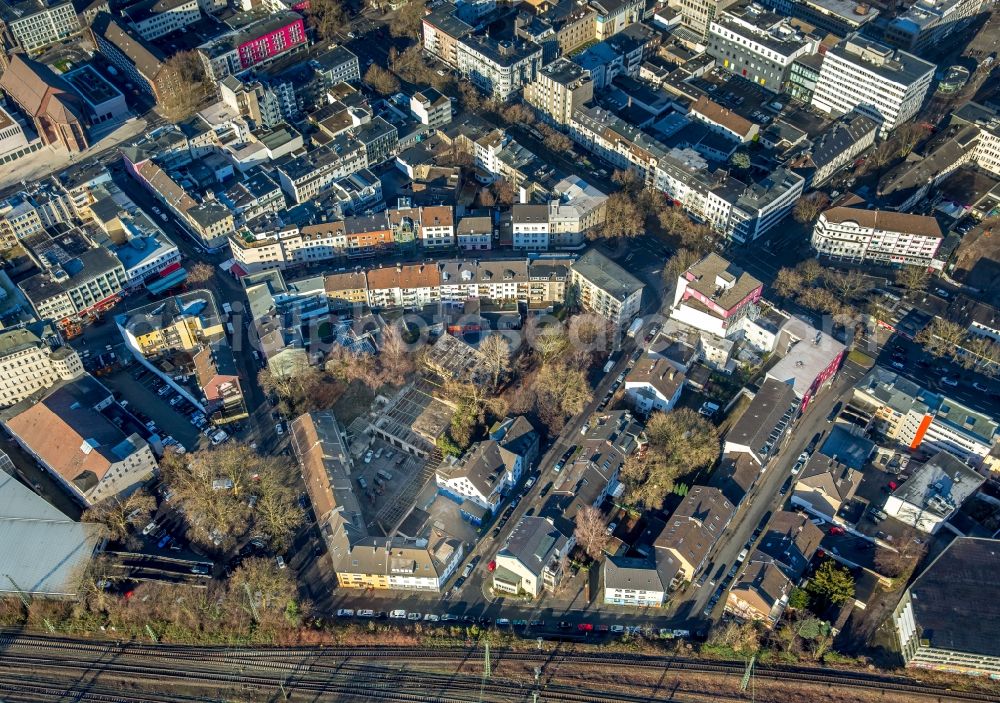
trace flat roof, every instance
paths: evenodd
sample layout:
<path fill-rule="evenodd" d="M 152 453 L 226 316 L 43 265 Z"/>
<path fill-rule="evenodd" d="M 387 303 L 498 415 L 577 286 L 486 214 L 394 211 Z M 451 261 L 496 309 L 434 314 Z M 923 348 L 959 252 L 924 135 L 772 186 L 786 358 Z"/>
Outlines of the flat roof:
<path fill-rule="evenodd" d="M 642 289 L 644 285 L 641 281 L 595 249 L 591 248 L 572 264 L 572 269 L 593 284 L 617 299 L 622 300 Z"/>
<path fill-rule="evenodd" d="M 0 594 L 17 593 L 11 581 L 27 595 L 56 598 L 74 598 L 79 594 L 83 576 L 104 536 L 105 528 L 98 524 L 74 522 L 4 470 L 0 470 L 0 552 L 3 556 L 4 579 L 0 579 Z"/>

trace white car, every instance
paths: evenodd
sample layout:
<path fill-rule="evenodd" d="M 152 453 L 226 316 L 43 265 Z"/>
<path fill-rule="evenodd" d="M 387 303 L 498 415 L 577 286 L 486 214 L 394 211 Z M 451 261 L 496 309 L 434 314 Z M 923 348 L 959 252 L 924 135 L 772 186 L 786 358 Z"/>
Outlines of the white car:
<path fill-rule="evenodd" d="M 941 383 L 947 386 L 952 387 L 956 387 L 960 384 L 957 380 L 946 377 L 941 378 Z"/>
<path fill-rule="evenodd" d="M 337 617 L 346 618 L 350 618 L 354 617 L 355 613 L 353 609 L 337 609 Z"/>
<path fill-rule="evenodd" d="M 406 615 L 406 619 L 412 621 L 418 621 L 422 619 L 422 614 L 417 612 L 411 612 Z"/>
<path fill-rule="evenodd" d="M 152 521 L 144 528 L 142 533 L 144 536 L 148 535 L 157 528 L 157 523 L 154 521 Z"/>
<path fill-rule="evenodd" d="M 368 450 L 364 456 L 364 463 L 367 463 L 366 464 L 370 463 L 372 459 L 374 454 L 372 450 Z"/>
<path fill-rule="evenodd" d="M 438 615 L 434 614 L 425 614 L 423 618 L 425 621 L 434 622 L 438 622 L 440 619 Z"/>
<path fill-rule="evenodd" d="M 367 610 L 359 610 L 356 615 L 361 618 L 374 618 L 375 614 L 374 610 L 365 609 Z"/>
<path fill-rule="evenodd" d="M 403 610 L 392 610 L 389 614 L 389 619 L 407 619 L 407 611 Z"/>
<path fill-rule="evenodd" d="M 275 424 L 275 429 L 276 435 L 280 437 L 283 436 L 284 432 L 283 423 L 279 422 Z"/>
<path fill-rule="evenodd" d="M 625 626 L 617 624 L 610 626 L 610 632 L 616 634 L 621 634 L 625 632 Z"/>
<path fill-rule="evenodd" d="M 276 563 L 279 569 L 284 569 L 286 568 L 286 564 L 282 556 L 278 555 L 276 558 Z"/>

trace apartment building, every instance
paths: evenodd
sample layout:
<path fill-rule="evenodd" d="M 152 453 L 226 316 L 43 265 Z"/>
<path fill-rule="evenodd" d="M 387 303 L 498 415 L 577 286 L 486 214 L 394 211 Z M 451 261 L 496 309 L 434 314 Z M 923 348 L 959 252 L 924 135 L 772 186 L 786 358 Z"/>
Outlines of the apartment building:
<path fill-rule="evenodd" d="M 974 102 L 968 102 L 953 113 L 950 124 L 955 126 L 962 125 L 975 126 L 979 130 L 973 158 L 980 167 L 995 175 L 1000 175 L 1000 114 L 993 108 Z"/>
<path fill-rule="evenodd" d="M 299 13 L 287 9 L 271 14 L 255 22 L 211 39 L 197 48 L 210 78 L 217 83 L 229 75 L 240 73 L 252 67 L 263 66 L 291 52 L 303 50 L 308 44 L 304 19 Z"/>
<path fill-rule="evenodd" d="M 543 120 L 565 127 L 571 122 L 574 111 L 580 108 L 593 99 L 594 87 L 593 81 L 589 73 L 576 63 L 563 56 L 539 71 L 537 77 L 524 87 L 524 100 L 536 109 Z"/>
<path fill-rule="evenodd" d="M 118 494 L 131 492 L 152 477 L 158 465 L 150 447 L 133 423 L 127 422 L 109 390 L 87 373 L 68 380 L 59 382 L 40 397 L 28 398 L 2 412 L 0 420 L 8 433 L 20 447 L 37 461 L 71 497 L 87 507 Z"/>
<path fill-rule="evenodd" d="M 858 264 L 869 263 L 880 265 L 909 265 L 927 268 L 931 266 L 944 235 L 937 220 L 933 216 L 916 215 L 899 212 L 836 207 L 822 213 L 814 226 L 811 243 L 818 256 L 832 260 Z"/>
<path fill-rule="evenodd" d="M 915 116 L 922 105 L 935 71 L 935 65 L 902 50 L 897 50 L 859 36 L 853 36 L 840 42 L 826 52 L 811 105 L 819 111 L 838 116 L 856 110 L 880 122 L 880 136 L 885 137 L 891 130 Z"/>
<path fill-rule="evenodd" d="M 410 98 L 410 112 L 421 123 L 433 129 L 437 129 L 451 122 L 453 105 L 450 99 L 431 87 L 426 87 L 413 94 Z"/>
<path fill-rule="evenodd" d="M 880 366 L 877 366 L 854 387 L 854 400 L 873 413 L 877 427 L 890 439 L 895 440 L 920 455 L 931 455 L 943 450 L 968 463 L 977 464 L 987 457 L 995 444 L 998 424 L 993 417 L 974 410 L 950 397 L 928 390 Z"/>
<path fill-rule="evenodd" d="M 22 244 L 42 271 L 20 281 L 19 286 L 39 318 L 60 321 L 77 319 L 89 314 L 99 314 L 116 305 L 129 282 L 122 262 L 108 249 L 97 246 L 80 232 L 64 227 L 56 230 L 44 230 L 23 239 Z"/>
<path fill-rule="evenodd" d="M 887 43 L 904 50 L 921 53 L 932 47 L 937 47 L 948 41 L 952 36 L 968 27 L 983 7 L 981 0 L 919 0 L 891 21 L 886 28 L 884 36 Z"/>
<path fill-rule="evenodd" d="M 678 588 L 682 583 L 693 581 L 696 574 L 704 567 L 713 548 L 724 532 L 735 514 L 735 508 L 717 488 L 695 485 L 670 517 L 666 525 L 654 543 L 657 567 L 663 581 L 672 590 Z"/>
<path fill-rule="evenodd" d="M 603 565 L 602 570 L 604 594 L 604 604 L 609 605 L 640 607 L 662 607 L 668 588 L 663 582 L 652 561 L 644 559 L 614 556 L 608 556 Z"/>
<path fill-rule="evenodd" d="M 80 357 L 71 346 L 60 344 L 58 336 L 43 324 L 0 330 L 0 406 L 6 407 L 19 402 L 41 390 L 52 386 L 61 380 L 68 381 L 82 374 L 84 370 Z"/>
<path fill-rule="evenodd" d="M 580 303 L 585 310 L 600 315 L 618 327 L 626 327 L 639 312 L 644 284 L 621 267 L 606 257 L 595 249 L 590 249 L 571 265 L 571 282 L 578 292 Z"/>
<path fill-rule="evenodd" d="M 585 106 L 573 111 L 568 134 L 576 143 L 620 169 L 634 169 L 643 180 L 652 183 L 655 177 L 657 164 L 670 151 L 666 146 L 640 129 L 602 108 Z"/>
<path fill-rule="evenodd" d="M 630 25 L 641 21 L 645 9 L 643 0 L 590 0 L 589 5 L 596 12 L 595 21 L 595 38 L 600 41 L 608 38 L 620 32 Z"/>
<path fill-rule="evenodd" d="M 17 47 L 31 54 L 35 54 L 49 45 L 67 38 L 79 30 L 80 26 L 77 14 L 72 2 L 63 2 L 44 0 L 7 0 L 0 4 L 0 36 L 7 47 Z"/>
<path fill-rule="evenodd" d="M 200 20 L 201 14 L 198 0 L 143 0 L 122 9 L 122 17 L 144 40 L 151 41 L 180 30 Z"/>
<path fill-rule="evenodd" d="M 670 316 L 680 322 L 703 332 L 724 338 L 742 335 L 742 321 L 755 318 L 759 312 L 758 302 L 763 294 L 763 283 L 739 267 L 715 253 L 710 253 L 679 275 Z"/>
<path fill-rule="evenodd" d="M 786 17 L 769 11 L 756 4 L 732 7 L 710 23 L 707 52 L 727 71 L 746 79 L 775 93 L 783 92 L 788 82 L 792 63 L 799 57 L 811 54 L 817 50 L 816 42 L 791 25 Z"/>
<path fill-rule="evenodd" d="M 815 138 L 804 150 L 793 157 L 789 164 L 794 171 L 805 178 L 807 188 L 818 188 L 844 168 L 851 164 L 859 155 L 872 146 L 879 128 L 879 123 L 867 116 L 853 110 L 837 120 Z"/>
<path fill-rule="evenodd" d="M 158 48 L 146 41 L 129 25 L 122 19 L 115 18 L 106 12 L 101 12 L 95 18 L 89 28 L 94 43 L 100 53 L 138 88 L 159 102 L 167 95 L 181 89 L 180 77 L 176 73 L 166 67 L 166 58 Z"/>
<path fill-rule="evenodd" d="M 754 140 L 760 131 L 758 125 L 704 96 L 700 96 L 689 108 L 689 116 L 707 125 L 714 131 L 740 144 L 745 144 Z"/>
<path fill-rule="evenodd" d="M 526 85 L 534 81 L 542 65 L 542 47 L 533 42 L 510 39 L 496 40 L 488 36 L 470 35 L 459 41 L 456 68 L 460 73 L 487 95 L 501 101 L 510 100 Z"/>
<path fill-rule="evenodd" d="M 300 415 L 290 424 L 291 445 L 299 465 L 322 536 L 329 549 L 330 561 L 340 588 L 423 591 L 439 592 L 461 562 L 465 554 L 466 545 L 437 526 L 429 520 L 407 535 L 396 533 L 386 534 L 370 532 L 353 479 L 353 459 L 345 431 L 331 410 Z"/>
<path fill-rule="evenodd" d="M 467 251 L 491 250 L 494 231 L 492 217 L 488 215 L 468 216 L 460 218 L 456 230 L 456 244 L 458 248 Z"/>
<path fill-rule="evenodd" d="M 624 381 L 625 393 L 629 403 L 637 412 L 647 415 L 654 411 L 669 412 L 675 407 L 683 389 L 686 378 L 684 374 L 679 371 L 666 359 L 645 357 L 639 360 L 629 372 Z"/>
<path fill-rule="evenodd" d="M 506 543 L 495 556 L 496 567 L 492 574 L 493 589 L 513 594 L 525 593 L 534 599 L 544 591 L 552 593 L 560 583 L 563 576 L 561 557 L 567 555 L 576 541 L 567 528 L 559 529 L 553 519 L 537 516 L 524 516 L 511 533 Z"/>
<path fill-rule="evenodd" d="M 369 166 L 365 145 L 346 135 L 341 135 L 330 144 L 322 146 L 278 164 L 276 170 L 282 188 L 295 203 L 303 203 L 313 198 L 335 181 Z"/>
<path fill-rule="evenodd" d="M 548 205 L 542 204 L 514 204 L 511 209 L 511 227 L 514 249 L 534 251 L 543 251 L 549 249 L 549 238 L 550 230 Z"/>

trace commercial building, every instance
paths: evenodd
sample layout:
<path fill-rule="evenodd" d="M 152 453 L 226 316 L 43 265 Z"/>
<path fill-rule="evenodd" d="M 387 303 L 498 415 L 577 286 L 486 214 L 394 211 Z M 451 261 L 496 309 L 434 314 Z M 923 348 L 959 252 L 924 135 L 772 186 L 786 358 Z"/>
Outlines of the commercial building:
<path fill-rule="evenodd" d="M 645 415 L 655 411 L 668 412 L 674 408 L 680 397 L 686 377 L 664 358 L 651 359 L 647 357 L 639 360 L 626 376 L 624 384 L 626 397 L 629 403 L 636 411 Z"/>
<path fill-rule="evenodd" d="M 323 539 L 328 547 L 330 560 L 340 588 L 409 590 L 439 592 L 461 562 L 465 552 L 465 545 L 436 526 L 425 521 L 415 535 L 392 534 L 385 536 L 369 531 L 353 481 L 353 459 L 345 432 L 331 411 L 303 414 L 292 422 L 290 427 L 291 441 Z"/>
<path fill-rule="evenodd" d="M 786 17 L 770 12 L 755 4 L 730 8 L 712 21 L 710 27 L 707 52 L 726 70 L 776 93 L 784 91 L 795 58 L 813 53 L 817 48 L 815 42 L 790 25 Z"/>
<path fill-rule="evenodd" d="M 681 19 L 682 26 L 690 30 L 696 39 L 704 39 L 708 37 L 712 22 L 738 0 L 680 0 L 678 9 Z"/>
<path fill-rule="evenodd" d="M 763 283 L 739 267 L 715 253 L 707 255 L 678 276 L 670 317 L 703 332 L 725 338 L 742 334 L 742 320 L 755 318 L 759 312 L 758 302 L 763 294 Z"/>
<path fill-rule="evenodd" d="M 896 47 L 919 54 L 930 48 L 938 48 L 957 32 L 961 32 L 968 27 L 982 8 L 982 0 L 919 0 L 891 21 L 886 28 L 884 36 L 886 42 Z"/>
<path fill-rule="evenodd" d="M 524 100 L 538 111 L 543 120 L 562 126 L 568 126 L 575 111 L 593 99 L 594 83 L 589 73 L 575 62 L 563 57 L 546 66 L 539 71 L 537 77 L 524 87 Z"/>
<path fill-rule="evenodd" d="M 0 406 L 9 406 L 19 402 L 41 390 L 48 388 L 60 381 L 68 381 L 82 374 L 84 370 L 80 357 L 71 346 L 60 344 L 58 337 L 43 324 L 0 330 Z"/>
<path fill-rule="evenodd" d="M 89 124 L 94 125 L 106 122 L 124 120 L 130 113 L 123 93 L 116 88 L 89 65 L 84 65 L 64 75 L 65 80 L 70 83 L 78 95 L 83 99 Z"/>
<path fill-rule="evenodd" d="M 860 31 L 879 16 L 879 10 L 869 5 L 860 5 L 852 0 L 764 0 L 764 4 L 782 15 L 805 21 L 809 25 L 819 31 L 843 38 Z"/>
<path fill-rule="evenodd" d="M 925 533 L 934 534 L 985 481 L 984 477 L 948 453 L 943 451 L 932 457 L 924 464 L 915 469 L 911 474 L 888 498 L 883 509 L 885 513 Z"/>
<path fill-rule="evenodd" d="M 1000 647 L 992 629 L 983 625 L 1000 619 L 1000 594 L 995 576 L 1000 566 L 1000 541 L 994 539 L 959 537 L 950 543 L 940 555 L 932 561 L 905 591 L 893 612 L 892 622 L 903 659 L 908 667 L 994 678 L 1000 677 Z"/>
<path fill-rule="evenodd" d="M 891 439 L 921 455 L 928 456 L 944 450 L 966 462 L 979 463 L 988 455 L 995 443 L 998 424 L 992 417 L 975 411 L 954 399 L 924 388 L 887 369 L 877 366 L 854 387 L 854 401 L 873 412 L 877 428 Z"/>
<path fill-rule="evenodd" d="M 80 29 L 78 17 L 72 2 L 63 2 L 44 0 L 5 0 L 0 6 L 0 43 L 12 48 L 17 47 L 31 54 L 36 54 L 49 45 L 69 37 Z"/>
<path fill-rule="evenodd" d="M 122 262 L 108 249 L 97 246 L 80 231 L 60 225 L 25 237 L 21 243 L 42 270 L 18 284 L 40 319 L 60 321 L 80 318 L 89 314 L 99 314 L 115 305 L 129 282 Z"/>
<path fill-rule="evenodd" d="M 20 115 L 13 114 L 0 105 L 0 165 L 11 163 L 42 148 L 44 144 L 38 134 L 34 132 Z M 2 213 L 3 208 L 0 204 L 0 217 L 6 218 L 6 214 Z"/>
<path fill-rule="evenodd" d="M 4 580 L 0 584 L 0 595 L 7 598 L 76 599 L 85 593 L 86 582 L 84 577 L 95 556 L 101 551 L 106 538 L 106 528 L 97 523 L 73 521 L 15 478 L 10 460 L 5 454 L 0 460 L 0 550 L 4 555 Z"/>
<path fill-rule="evenodd" d="M 211 291 L 201 288 L 135 309 L 117 317 L 116 322 L 129 350 L 138 361 L 200 410 L 217 425 L 246 419 L 248 412 L 232 348 L 229 343 L 221 316 Z"/>
<path fill-rule="evenodd" d="M 124 430 L 114 421 L 116 409 L 120 411 L 110 391 L 87 373 L 72 380 L 60 382 L 40 395 L 22 401 L 2 413 L 2 424 L 17 444 L 37 461 L 74 498 L 87 506 L 116 495 L 130 492 L 152 477 L 157 468 L 157 462 L 148 443 L 137 431 Z"/>
<path fill-rule="evenodd" d="M 563 557 L 568 555 L 575 541 L 572 535 L 567 536 L 551 519 L 538 516 L 524 516 L 511 533 L 506 543 L 495 556 L 496 567 L 492 575 L 493 589 L 517 595 L 523 593 L 535 598 L 544 591 L 553 592 L 563 577 Z"/>
<path fill-rule="evenodd" d="M 797 317 L 790 317 L 781 327 L 773 352 L 781 358 L 766 371 L 767 378 L 774 379 L 791 386 L 803 409 L 807 408 L 812 399 L 826 386 L 831 383 L 846 354 L 846 346 L 828 334 L 817 329 L 808 321 Z"/>
<path fill-rule="evenodd" d="M 639 311 L 644 284 L 622 268 L 595 249 L 589 249 L 571 265 L 571 282 L 578 291 L 580 303 L 585 310 L 598 314 L 619 327 L 627 326 Z"/>
<path fill-rule="evenodd" d="M 880 135 L 884 137 L 895 128 L 915 116 L 919 110 L 930 85 L 935 69 L 935 65 L 904 51 L 897 50 L 859 36 L 853 36 L 842 41 L 826 52 L 811 105 L 819 111 L 838 116 L 856 110 L 880 122 Z"/>
<path fill-rule="evenodd" d="M 413 94 L 410 98 L 410 112 L 421 123 L 433 129 L 439 128 L 451 122 L 452 116 L 452 104 L 450 99 L 433 88 L 426 87 Z"/>
<path fill-rule="evenodd" d="M 18 53 L 11 56 L 0 78 L 0 89 L 32 120 L 35 131 L 46 145 L 58 145 L 71 152 L 84 151 L 89 145 L 86 133 L 88 122 L 87 110 L 82 100 L 65 79 L 57 75 L 47 66 Z"/>
<path fill-rule="evenodd" d="M 181 89 L 180 75 L 166 67 L 166 57 L 154 45 L 147 42 L 134 30 L 123 21 L 113 17 L 105 11 L 97 15 L 91 24 L 89 30 L 95 44 L 103 57 L 139 89 L 153 97 L 158 103 L 173 92 Z"/>
<path fill-rule="evenodd" d="M 931 216 L 843 207 L 834 207 L 822 213 L 814 226 L 811 243 L 818 256 L 848 263 L 886 265 L 911 265 L 926 268 L 931 266 L 944 235 L 937 220 Z"/>

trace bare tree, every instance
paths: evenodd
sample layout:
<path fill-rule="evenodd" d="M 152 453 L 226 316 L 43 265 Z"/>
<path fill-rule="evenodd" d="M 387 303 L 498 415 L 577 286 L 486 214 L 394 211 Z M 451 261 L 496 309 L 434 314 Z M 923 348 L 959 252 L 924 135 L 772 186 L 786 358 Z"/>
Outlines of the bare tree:
<path fill-rule="evenodd" d="M 295 582 L 286 570 L 279 569 L 273 559 L 251 558 L 246 560 L 232 573 L 229 583 L 229 591 L 233 599 L 241 604 L 248 615 L 259 617 L 266 613 L 284 614 L 289 601 L 294 600 L 296 593 Z"/>
<path fill-rule="evenodd" d="M 411 0 L 394 13 L 389 24 L 390 33 L 395 37 L 408 37 L 416 39 L 420 39 L 422 28 L 422 21 L 425 11 L 424 1 L 420 0 Z"/>
<path fill-rule="evenodd" d="M 797 200 L 793 210 L 793 217 L 797 222 L 804 223 L 810 223 L 816 221 L 821 213 L 829 206 L 830 200 L 828 196 L 824 193 L 818 191 L 811 194 L 802 196 Z"/>
<path fill-rule="evenodd" d="M 208 79 L 200 55 L 193 51 L 182 51 L 171 56 L 162 69 L 176 88 L 160 96 L 159 106 L 165 117 L 174 122 L 182 121 L 195 112 L 207 95 L 212 84 Z"/>
<path fill-rule="evenodd" d="M 516 200 L 517 196 L 517 192 L 514 186 L 506 178 L 498 178 L 493 184 L 493 188 L 497 202 L 502 205 L 510 207 Z"/>
<path fill-rule="evenodd" d="M 82 521 L 100 523 L 108 528 L 109 538 L 113 541 L 119 542 L 127 538 L 133 528 L 146 524 L 156 508 L 156 500 L 142 488 L 126 496 L 119 495 L 106 499 L 84 512 Z"/>
<path fill-rule="evenodd" d="M 967 332 L 966 328 L 959 324 L 939 317 L 934 317 L 929 324 L 922 329 L 914 338 L 929 353 L 938 358 L 946 356 L 957 356 L 957 350 L 964 342 Z"/>
<path fill-rule="evenodd" d="M 376 64 L 374 64 L 369 67 L 364 76 L 364 82 L 373 88 L 375 91 L 384 96 L 390 95 L 395 93 L 399 90 L 400 86 L 398 79 L 388 70 Z"/>
<path fill-rule="evenodd" d="M 713 465 L 720 455 L 720 442 L 717 428 L 694 410 L 684 408 L 667 413 L 656 412 L 649 419 L 646 428 L 649 444 L 643 456 L 633 455 L 627 459 L 622 474 L 630 493 L 630 500 L 650 508 L 659 508 L 668 493 L 673 490 L 676 479 L 680 476 Z"/>
<path fill-rule="evenodd" d="M 291 487 L 286 481 L 290 473 L 287 461 L 282 457 L 263 457 L 244 445 L 231 444 L 164 461 L 161 466 L 165 482 L 169 484 L 190 523 L 189 535 L 196 544 L 211 550 L 229 549 L 241 538 L 250 534 L 258 535 L 277 547 L 285 544 L 303 516 Z M 263 504 L 264 515 L 257 508 Z"/>
<path fill-rule="evenodd" d="M 699 253 L 690 249 L 684 248 L 679 248 L 667 262 L 664 268 L 663 274 L 665 283 L 669 286 L 675 285 L 679 276 L 701 258 Z"/>
<path fill-rule="evenodd" d="M 555 430 L 561 429 L 568 417 L 582 412 L 592 399 L 592 392 L 585 371 L 579 368 L 572 368 L 559 360 L 544 364 L 535 377 L 533 389 L 536 395 L 539 414 Z"/>
<path fill-rule="evenodd" d="M 920 538 L 916 530 L 911 527 L 906 527 L 894 542 L 895 548 L 880 546 L 876 547 L 874 562 L 880 573 L 891 578 L 908 577 L 927 553 L 927 546 L 926 541 Z"/>
<path fill-rule="evenodd" d="M 491 385 L 494 390 L 498 388 L 502 379 L 509 373 L 511 366 L 511 353 L 509 341 L 500 334 L 492 334 L 484 340 L 480 346 L 479 351 L 483 358 L 484 364 L 491 375 Z"/>
<path fill-rule="evenodd" d="M 187 280 L 191 285 L 201 285 L 211 280 L 215 273 L 215 269 L 210 264 L 203 262 L 198 262 L 188 269 Z"/>
<path fill-rule="evenodd" d="M 594 506 L 584 506 L 577 513 L 575 520 L 575 530 L 574 534 L 577 542 L 588 556 L 595 561 L 600 559 L 608 542 L 608 537 L 602 513 Z"/>
<path fill-rule="evenodd" d="M 786 267 L 779 270 L 773 284 L 773 288 L 778 295 L 787 298 L 798 294 L 801 290 L 804 284 L 803 276 L 796 269 Z"/>
<path fill-rule="evenodd" d="M 834 289 L 841 298 L 848 301 L 852 301 L 860 295 L 868 292 L 872 287 L 867 278 L 860 271 L 854 270 L 846 272 L 832 271 L 828 271 L 825 277 L 825 281 L 828 286 Z"/>
<path fill-rule="evenodd" d="M 624 237 L 629 238 L 637 236 L 643 232 L 644 220 L 635 199 L 629 196 L 627 192 L 622 191 L 611 194 L 605 204 L 605 223 L 594 233 L 606 238 L 612 238 Z"/>
<path fill-rule="evenodd" d="M 377 361 L 381 371 L 381 375 L 385 382 L 398 386 L 404 384 L 408 376 L 415 370 L 415 366 L 413 354 L 404 340 L 400 328 L 395 325 L 389 325 L 383 329 L 379 354 Z"/>
<path fill-rule="evenodd" d="M 316 30 L 320 37 L 326 40 L 333 39 L 340 33 L 344 31 L 347 25 L 347 17 L 340 0 L 310 0 L 308 14 L 310 23 Z"/>
<path fill-rule="evenodd" d="M 917 266 L 905 266 L 896 273 L 895 279 L 896 283 L 904 288 L 909 295 L 915 295 L 923 291 L 929 283 L 930 276 L 925 268 Z"/>

